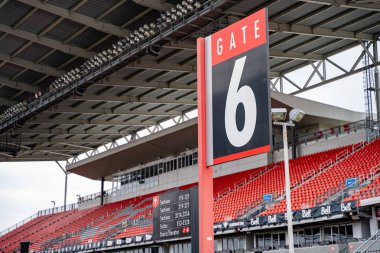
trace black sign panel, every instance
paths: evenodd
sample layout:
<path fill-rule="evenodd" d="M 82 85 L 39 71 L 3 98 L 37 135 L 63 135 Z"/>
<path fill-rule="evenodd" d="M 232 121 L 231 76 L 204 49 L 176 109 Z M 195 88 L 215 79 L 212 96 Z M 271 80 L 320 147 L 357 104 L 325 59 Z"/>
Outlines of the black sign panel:
<path fill-rule="evenodd" d="M 206 87 L 206 121 L 207 165 L 214 165 L 270 151 L 271 129 L 269 79 L 269 48 L 267 16 L 265 8 L 205 38 L 205 57 L 206 69 L 205 73 Z"/>
<path fill-rule="evenodd" d="M 184 190 L 175 190 L 162 194 L 153 197 L 153 236 L 154 240 L 164 240 L 173 238 L 190 236 L 196 222 L 197 215 L 194 214 L 194 210 L 197 206 L 197 192 L 195 188 Z"/>
<path fill-rule="evenodd" d="M 258 61 L 257 59 L 268 59 L 267 45 L 262 45 L 245 53 L 243 57 L 240 55 L 229 59 L 213 67 L 212 75 L 213 79 L 213 83 L 217 83 L 218 85 L 213 86 L 213 126 L 217 126 L 221 122 L 227 121 L 225 110 L 220 110 L 220 108 L 227 108 L 228 104 L 228 96 L 225 92 L 229 90 L 230 80 L 225 78 L 227 76 L 232 76 L 239 64 L 243 66 L 241 74 L 239 88 L 249 87 L 247 91 L 251 90 L 254 95 L 256 108 L 251 110 L 249 108 L 245 108 L 243 103 L 239 103 L 235 109 L 236 113 L 234 120 L 238 129 L 242 131 L 248 119 L 248 114 L 255 114 L 256 125 L 254 126 L 254 130 L 250 138 L 241 146 L 235 145 L 231 143 L 231 137 L 228 139 L 226 127 L 214 127 L 213 138 L 214 142 L 213 146 L 214 160 L 233 154 L 239 154 L 247 150 L 254 150 L 258 153 L 262 152 L 258 147 L 262 147 L 263 153 L 269 150 L 269 139 L 271 127 L 268 123 L 268 118 L 270 113 L 268 97 L 267 73 L 268 65 L 267 61 Z"/>
<path fill-rule="evenodd" d="M 225 230 L 236 229 L 268 225 L 275 225 L 287 222 L 287 217 L 286 213 L 281 213 L 277 214 L 263 216 L 258 216 L 254 215 L 248 216 L 245 220 L 241 219 L 235 220 L 214 224 L 214 231 L 221 231 Z M 347 213 L 351 212 L 356 210 L 355 202 L 346 202 L 344 203 L 334 203 L 329 205 L 319 206 L 307 209 L 298 210 L 293 212 L 293 220 L 300 220 L 313 219 L 321 217 L 327 217 L 333 215 Z"/>

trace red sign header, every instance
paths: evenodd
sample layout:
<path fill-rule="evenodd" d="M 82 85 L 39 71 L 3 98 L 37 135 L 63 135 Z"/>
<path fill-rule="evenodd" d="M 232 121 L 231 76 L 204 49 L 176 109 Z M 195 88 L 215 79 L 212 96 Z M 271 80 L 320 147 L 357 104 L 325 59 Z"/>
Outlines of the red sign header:
<path fill-rule="evenodd" d="M 266 31 L 266 8 L 259 11 L 217 32 L 211 35 L 212 66 L 245 52 L 251 49 L 259 46 L 267 42 Z"/>

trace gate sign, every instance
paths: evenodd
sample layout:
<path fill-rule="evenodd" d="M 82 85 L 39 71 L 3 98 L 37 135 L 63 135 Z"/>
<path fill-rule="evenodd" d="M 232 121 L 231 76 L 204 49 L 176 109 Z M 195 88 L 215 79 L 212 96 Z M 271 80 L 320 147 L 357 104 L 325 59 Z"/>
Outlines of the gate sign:
<path fill-rule="evenodd" d="M 214 165 L 237 159 L 270 151 L 271 130 L 269 86 L 269 58 L 267 10 L 263 9 L 205 38 L 205 55 L 206 109 L 207 166 Z"/>

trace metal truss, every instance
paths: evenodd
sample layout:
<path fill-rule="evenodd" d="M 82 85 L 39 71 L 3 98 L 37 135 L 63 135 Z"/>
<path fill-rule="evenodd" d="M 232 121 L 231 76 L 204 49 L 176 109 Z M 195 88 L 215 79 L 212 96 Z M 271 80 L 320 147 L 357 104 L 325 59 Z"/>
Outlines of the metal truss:
<path fill-rule="evenodd" d="M 176 117 L 172 117 L 168 120 L 160 122 L 155 125 L 150 127 L 146 127 L 143 129 L 125 136 L 121 138 L 114 140 L 111 142 L 94 149 L 93 149 L 70 158 L 66 160 L 66 166 L 73 164 L 78 162 L 95 156 L 99 154 L 116 148 L 122 145 L 125 145 L 132 142 L 140 139 L 144 137 L 152 134 L 157 133 L 170 127 L 180 124 L 189 120 L 196 116 L 190 116 L 191 112 L 187 112 L 189 113 L 184 113 Z"/>
<path fill-rule="evenodd" d="M 271 78 L 271 90 L 276 92 L 285 93 L 284 85 L 293 86 L 289 89 L 296 91 L 289 92 L 290 95 L 294 95 L 320 87 L 327 84 L 350 76 L 364 71 L 371 68 L 375 68 L 379 66 L 380 62 L 374 52 L 374 44 L 378 41 L 373 41 L 366 43 L 359 39 L 356 44 L 362 48 L 360 55 L 356 58 L 347 59 L 351 62 L 351 67 L 348 69 L 340 65 L 329 56 L 323 57 L 323 59 L 318 61 L 312 61 L 310 60 L 300 69 L 304 75 L 309 75 L 306 81 L 302 83 L 298 81 L 293 80 L 288 75 L 294 71 L 292 69 L 279 73 L 278 77 Z M 331 77 L 328 74 L 329 67 L 333 67 L 341 72 L 341 73 L 335 76 Z M 366 54 L 372 62 L 366 66 L 361 66 L 360 64 Z M 317 77 L 318 81 L 313 83 L 314 77 Z M 306 69 L 307 65 L 311 67 L 311 71 Z M 350 63 L 347 63 L 348 67 Z"/>

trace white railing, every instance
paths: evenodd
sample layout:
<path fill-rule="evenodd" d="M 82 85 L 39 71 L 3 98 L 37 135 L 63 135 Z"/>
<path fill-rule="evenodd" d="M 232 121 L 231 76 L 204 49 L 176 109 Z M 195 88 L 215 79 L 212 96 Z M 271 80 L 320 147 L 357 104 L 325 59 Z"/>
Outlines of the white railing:
<path fill-rule="evenodd" d="M 371 253 L 378 252 L 378 251 L 380 248 L 380 229 L 377 233 L 372 236 L 366 241 L 358 248 L 353 252 L 355 253 Z"/>

